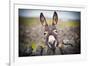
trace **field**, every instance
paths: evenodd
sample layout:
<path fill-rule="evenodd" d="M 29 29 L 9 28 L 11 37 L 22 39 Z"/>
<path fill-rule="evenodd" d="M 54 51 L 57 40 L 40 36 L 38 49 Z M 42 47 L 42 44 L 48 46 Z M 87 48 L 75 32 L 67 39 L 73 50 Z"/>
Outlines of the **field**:
<path fill-rule="evenodd" d="M 34 26 L 37 25 L 41 25 L 39 18 L 30 18 L 20 17 L 20 23 L 21 23 L 27 26 L 31 26 L 31 28 L 34 24 Z M 64 28 L 65 26 L 70 27 L 76 27 L 80 25 L 80 22 L 74 21 L 70 21 L 62 22 L 61 20 L 57 21 L 59 22 L 59 27 Z M 47 19 L 48 24 L 51 24 L 52 22 L 52 20 L 51 19 Z"/>

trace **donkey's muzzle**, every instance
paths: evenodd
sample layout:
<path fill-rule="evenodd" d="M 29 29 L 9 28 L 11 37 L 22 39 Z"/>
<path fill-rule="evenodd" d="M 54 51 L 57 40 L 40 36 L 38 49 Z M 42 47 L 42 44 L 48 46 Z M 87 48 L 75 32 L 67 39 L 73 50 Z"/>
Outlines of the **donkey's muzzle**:
<path fill-rule="evenodd" d="M 55 48 L 57 45 L 57 41 L 53 35 L 50 35 L 48 39 L 48 46 L 51 48 Z"/>

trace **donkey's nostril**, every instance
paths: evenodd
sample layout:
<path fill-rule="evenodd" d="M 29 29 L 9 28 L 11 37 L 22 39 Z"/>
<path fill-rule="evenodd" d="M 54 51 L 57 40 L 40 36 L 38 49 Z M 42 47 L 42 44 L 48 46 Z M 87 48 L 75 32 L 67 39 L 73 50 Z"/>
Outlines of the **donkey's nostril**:
<path fill-rule="evenodd" d="M 53 44 L 53 41 L 50 41 L 47 43 L 52 44 Z"/>
<path fill-rule="evenodd" d="M 55 44 L 55 41 L 51 41 L 51 42 L 48 43 L 50 44 Z"/>

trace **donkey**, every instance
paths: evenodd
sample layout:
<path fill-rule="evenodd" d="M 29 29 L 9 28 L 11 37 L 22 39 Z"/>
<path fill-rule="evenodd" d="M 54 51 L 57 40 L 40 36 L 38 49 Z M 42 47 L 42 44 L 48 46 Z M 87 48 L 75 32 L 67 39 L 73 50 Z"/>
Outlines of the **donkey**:
<path fill-rule="evenodd" d="M 58 32 L 56 28 L 56 24 L 58 23 L 58 15 L 56 11 L 55 11 L 53 15 L 52 23 L 53 24 L 49 25 L 48 24 L 45 17 L 44 16 L 42 12 L 40 14 L 40 21 L 42 25 L 43 27 L 44 25 L 44 33 L 45 39 L 45 43 L 48 47 L 51 51 L 52 49 L 53 54 L 55 54 L 55 50 L 57 46 L 58 48 L 59 43 L 58 38 Z"/>

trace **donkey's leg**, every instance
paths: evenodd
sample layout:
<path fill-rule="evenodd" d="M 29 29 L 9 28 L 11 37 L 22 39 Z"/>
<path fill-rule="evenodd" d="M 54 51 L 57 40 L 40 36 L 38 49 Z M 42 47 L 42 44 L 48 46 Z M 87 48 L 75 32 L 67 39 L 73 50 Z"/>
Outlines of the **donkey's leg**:
<path fill-rule="evenodd" d="M 53 55 L 55 55 L 55 48 L 52 49 Z"/>
<path fill-rule="evenodd" d="M 62 55 L 64 54 L 63 50 L 64 49 L 60 48 L 59 49 Z"/>
<path fill-rule="evenodd" d="M 60 52 L 63 56 L 64 52 L 63 50 L 64 46 L 63 44 L 59 44 L 59 46 L 58 47 Z"/>
<path fill-rule="evenodd" d="M 48 48 L 47 51 L 47 55 L 53 55 L 54 53 L 52 49 L 50 48 Z"/>

